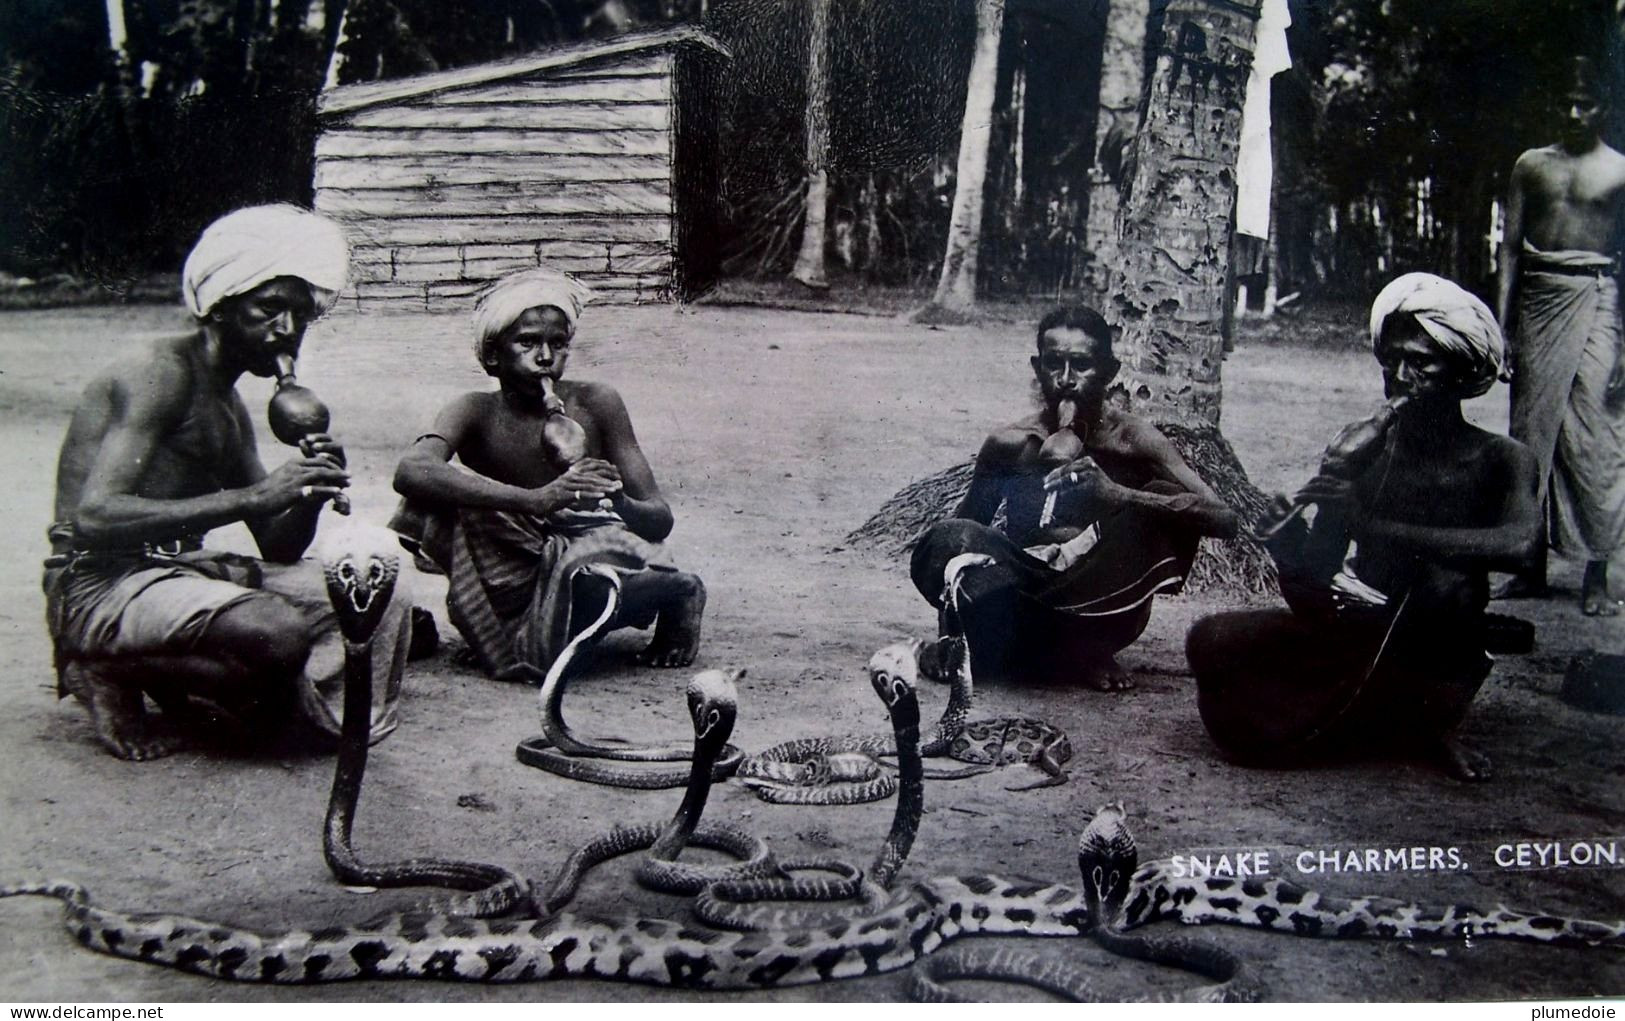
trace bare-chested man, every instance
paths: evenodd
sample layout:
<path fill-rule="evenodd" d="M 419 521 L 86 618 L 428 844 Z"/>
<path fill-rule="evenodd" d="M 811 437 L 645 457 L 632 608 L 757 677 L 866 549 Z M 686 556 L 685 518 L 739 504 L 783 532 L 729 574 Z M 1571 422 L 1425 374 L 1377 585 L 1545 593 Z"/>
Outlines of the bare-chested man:
<path fill-rule="evenodd" d="M 1625 366 L 1617 282 L 1621 244 L 1625 239 L 1625 157 L 1600 139 L 1605 94 L 1589 62 L 1580 58 L 1565 102 L 1561 138 L 1556 144 L 1522 153 L 1511 174 L 1497 310 L 1509 339 L 1513 369 L 1511 435 L 1527 444 L 1538 460 L 1542 498 L 1549 508 L 1551 542 L 1559 552 L 1585 560 L 1580 604 L 1585 615 L 1617 616 L 1621 607 L 1609 593 L 1607 566 L 1625 542 Z M 1539 595 L 1546 589 L 1544 554 L 1535 566 L 1514 578 L 1498 595 Z"/>
<path fill-rule="evenodd" d="M 301 453 L 269 474 L 258 457 L 253 424 L 234 386 L 242 374 L 273 377 L 279 356 L 297 356 L 309 322 L 329 306 L 346 279 L 349 248 L 335 223 L 290 205 L 242 209 L 211 224 L 188 257 L 183 275 L 185 299 L 198 324 L 190 333 L 158 339 L 108 368 L 89 385 L 73 417 L 58 460 L 55 522 L 44 584 L 59 675 L 59 695 L 72 694 L 85 705 L 100 741 L 117 757 L 138 760 L 161 756 L 176 747 L 176 734 L 149 729 L 142 692 L 152 695 L 168 716 L 234 719 L 247 737 L 265 733 L 296 702 L 322 727 L 336 734 L 342 698 L 342 646 L 317 565 L 299 561 L 314 535 L 321 507 L 349 484 L 343 448 L 326 433 L 309 436 Z M 394 705 L 409 638 L 408 614 L 398 600 L 381 625 L 375 645 L 375 684 L 384 692 L 373 732 L 379 737 L 394 725 Z M 211 528 L 244 521 L 266 560 L 202 550 L 202 539 Z"/>
<path fill-rule="evenodd" d="M 591 292 L 563 274 L 543 267 L 500 280 L 480 299 L 475 312 L 476 353 L 484 369 L 498 381 L 498 390 L 467 393 L 451 402 L 399 463 L 394 485 L 407 501 L 394 526 L 449 575 L 448 613 L 485 669 L 496 677 L 539 683 L 567 640 L 602 612 L 607 586 L 581 568 L 606 563 L 621 575 L 622 605 L 610 627 L 655 625 L 654 638 L 638 659 L 651 666 L 676 667 L 693 663 L 700 639 L 706 590 L 698 576 L 673 569 L 659 544 L 673 528 L 673 515 L 636 440 L 622 397 L 607 384 L 562 379 L 583 304 Z M 583 431 L 573 464 L 543 435 L 556 401 Z"/>
<path fill-rule="evenodd" d="M 1377 415 L 1346 427 L 1328 449 L 1319 471 L 1292 500 L 1279 495 L 1257 526 L 1279 568 L 1282 593 L 1291 609 L 1225 613 L 1199 620 L 1187 637 L 1187 655 L 1199 684 L 1199 709 L 1211 736 L 1242 764 L 1292 764 L 1336 748 L 1363 754 L 1410 749 L 1430 756 L 1460 779 L 1485 779 L 1490 762 L 1452 735 L 1492 664 L 1485 652 L 1484 608 L 1488 598 L 1488 572 L 1524 567 L 1538 543 L 1535 458 L 1520 442 L 1472 427 L 1461 415 L 1461 401 L 1484 393 L 1503 372 L 1502 340 L 1495 318 L 1483 302 L 1442 277 L 1412 272 L 1386 286 L 1373 305 L 1371 334 L 1389 402 Z M 1312 524 L 1295 515 L 1295 506 L 1313 506 Z"/>
<path fill-rule="evenodd" d="M 1178 589 L 1193 562 L 1200 536 L 1233 536 L 1238 519 L 1153 425 L 1107 404 L 1107 392 L 1119 369 L 1108 323 L 1093 309 L 1075 305 L 1052 310 L 1037 325 L 1037 352 L 1031 359 L 1042 404 L 1040 411 L 989 435 L 980 450 L 970 488 L 953 517 L 931 528 L 915 548 L 910 572 L 917 588 L 934 606 L 944 607 L 944 571 L 955 557 L 971 552 L 991 557 L 995 563 L 966 571 L 961 582 L 960 619 L 942 615 L 941 634 L 967 637 L 975 678 L 1078 682 L 1107 691 L 1133 687 L 1114 655 L 1137 638 L 1147 626 L 1154 594 Z M 946 651 L 940 645 L 921 654 L 927 672 L 940 670 Z M 1004 531 L 991 527 L 1003 507 Z"/>

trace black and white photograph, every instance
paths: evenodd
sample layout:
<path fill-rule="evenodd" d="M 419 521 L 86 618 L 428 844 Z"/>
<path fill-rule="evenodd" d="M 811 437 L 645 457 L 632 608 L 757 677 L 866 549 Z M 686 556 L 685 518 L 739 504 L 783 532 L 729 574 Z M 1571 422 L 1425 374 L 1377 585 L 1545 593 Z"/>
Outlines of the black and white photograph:
<path fill-rule="evenodd" d="M 1625 996 L 1625 554 L 1625 0 L 0 0 L 0 529 L 0 1000 L 18 1006 L 293 1003 L 758 1002 L 1438 1003 L 1612 1001 Z"/>

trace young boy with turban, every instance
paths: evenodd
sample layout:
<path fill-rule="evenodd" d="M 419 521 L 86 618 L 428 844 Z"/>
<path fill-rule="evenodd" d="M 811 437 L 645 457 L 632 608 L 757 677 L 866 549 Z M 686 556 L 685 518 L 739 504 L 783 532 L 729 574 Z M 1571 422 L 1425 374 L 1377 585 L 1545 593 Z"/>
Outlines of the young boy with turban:
<path fill-rule="evenodd" d="M 275 377 L 278 356 L 297 357 L 309 322 L 328 309 L 346 280 L 350 251 L 336 224 L 294 206 L 273 205 L 238 210 L 209 225 L 185 262 L 182 291 L 197 328 L 141 346 L 90 382 L 73 416 L 58 459 L 55 518 L 44 585 L 62 696 L 71 693 L 85 705 L 99 740 L 116 756 L 137 761 L 173 751 L 177 736 L 149 730 L 143 695 L 149 693 L 168 715 L 197 719 L 204 710 L 237 722 L 248 737 L 265 733 L 296 703 L 322 728 L 336 734 L 342 698 L 343 648 L 318 567 L 300 559 L 314 536 L 319 510 L 349 484 L 343 448 L 329 434 L 310 435 L 298 456 L 269 473 L 259 459 L 252 419 L 235 387 L 242 374 Z M 380 626 L 374 646 L 375 739 L 393 729 L 395 700 L 409 641 L 409 616 L 398 599 Z M 253 534 L 264 560 L 202 549 L 207 531 L 241 520 Z"/>
<path fill-rule="evenodd" d="M 544 267 L 503 278 L 479 299 L 474 314 L 476 356 L 499 389 L 464 394 L 447 405 L 398 465 L 394 484 L 406 501 L 393 526 L 449 576 L 448 614 L 488 674 L 538 684 L 569 639 L 603 610 L 608 586 L 583 568 L 604 564 L 621 576 L 621 605 L 610 627 L 655 625 L 655 635 L 638 659 L 649 666 L 678 667 L 694 662 L 700 638 L 706 590 L 698 576 L 674 569 L 659 544 L 670 532 L 674 517 L 638 444 L 622 397 L 608 384 L 562 379 L 588 289 L 563 273 Z M 543 436 L 559 411 L 580 426 L 575 451 L 564 451 Z"/>
<path fill-rule="evenodd" d="M 1291 499 L 1278 495 L 1257 526 L 1279 568 L 1282 592 L 1291 609 L 1224 613 L 1198 621 L 1187 637 L 1187 654 L 1199 685 L 1199 709 L 1210 734 L 1237 762 L 1282 765 L 1337 747 L 1369 752 L 1398 745 L 1430 752 L 1458 779 L 1487 779 L 1488 760 L 1452 735 L 1492 664 L 1485 652 L 1484 612 L 1490 571 L 1525 567 L 1537 547 L 1538 521 L 1536 461 L 1521 443 L 1471 426 L 1461 414 L 1460 401 L 1483 394 L 1504 372 L 1502 335 L 1488 306 L 1453 283 L 1429 274 L 1409 273 L 1388 284 L 1373 304 L 1370 333 L 1389 402 L 1374 417 L 1346 426 L 1327 450 L 1319 472 Z"/>

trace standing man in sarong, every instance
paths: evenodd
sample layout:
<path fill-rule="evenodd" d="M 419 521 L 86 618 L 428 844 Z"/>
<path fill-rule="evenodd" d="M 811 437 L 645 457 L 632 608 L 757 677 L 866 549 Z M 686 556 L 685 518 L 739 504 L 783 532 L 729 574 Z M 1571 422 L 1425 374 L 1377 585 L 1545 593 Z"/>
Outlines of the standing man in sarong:
<path fill-rule="evenodd" d="M 336 735 L 342 710 L 343 646 L 318 565 L 300 559 L 314 536 L 321 508 L 349 484 L 343 448 L 326 433 L 308 436 L 299 455 L 268 474 L 260 460 L 251 417 L 234 385 L 243 374 L 275 377 L 278 356 L 297 357 L 309 322 L 330 306 L 347 277 L 349 248 L 336 224 L 307 210 L 279 204 L 238 210 L 208 227 L 184 263 L 183 292 L 197 328 L 143 345 L 90 382 L 72 419 L 58 461 L 55 517 L 44 585 L 61 695 L 72 694 L 85 706 L 99 740 L 117 757 L 142 761 L 174 750 L 177 736 L 149 729 L 143 694 L 152 696 L 168 718 L 234 720 L 239 737 L 265 736 L 296 703 L 317 726 Z M 411 635 L 405 601 L 397 598 L 387 612 L 374 642 L 374 739 L 394 728 L 396 698 Z M 265 560 L 202 549 L 208 530 L 239 521 L 249 528 Z"/>
<path fill-rule="evenodd" d="M 1499 327 L 1487 305 L 1455 284 L 1431 274 L 1410 273 L 1385 286 L 1372 306 L 1370 333 L 1389 401 L 1376 415 L 1345 427 L 1327 449 L 1318 473 L 1291 499 L 1278 495 L 1256 526 L 1279 569 L 1281 591 L 1290 608 L 1221 613 L 1196 622 L 1187 636 L 1186 653 L 1199 684 L 1198 708 L 1211 737 L 1237 761 L 1248 765 L 1293 765 L 1335 751 L 1359 754 L 1423 754 L 1461 780 L 1488 779 L 1490 761 L 1453 734 L 1489 670 L 1484 621 L 1489 571 L 1522 569 L 1538 544 L 1535 459 L 1523 444 L 1467 423 L 1460 402 L 1485 393 L 1503 372 L 1503 345 Z"/>
<path fill-rule="evenodd" d="M 945 640 L 966 637 L 976 679 L 1077 682 L 1109 692 L 1134 686 L 1114 655 L 1145 631 L 1155 593 L 1180 589 L 1202 536 L 1233 536 L 1238 519 L 1152 424 L 1106 404 L 1107 392 L 1119 369 L 1108 324 L 1095 310 L 1077 305 L 1051 310 L 1037 326 L 1037 353 L 1031 358 L 1042 406 L 1037 412 L 989 435 L 980 450 L 970 488 L 953 517 L 932 527 L 915 547 L 910 571 L 917 589 L 943 612 L 938 627 Z M 945 605 L 945 570 L 962 554 L 981 554 L 994 562 L 962 574 L 958 620 Z M 940 676 L 949 652 L 941 642 L 922 651 L 922 668 Z M 1003 530 L 992 527 L 1003 508 Z"/>
<path fill-rule="evenodd" d="M 655 627 L 654 638 L 638 659 L 649 666 L 676 667 L 692 664 L 699 645 L 706 590 L 698 576 L 674 569 L 660 544 L 673 528 L 673 517 L 638 442 L 619 392 L 604 383 L 562 379 L 588 289 L 564 274 L 545 267 L 505 277 L 481 297 L 474 312 L 475 354 L 499 389 L 463 394 L 441 410 L 431 431 L 419 437 L 398 465 L 394 486 L 406 500 L 391 526 L 449 576 L 448 614 L 488 674 L 538 685 L 567 642 L 606 608 L 606 581 L 582 573 L 589 565 L 603 565 L 619 574 L 623 602 L 608 627 Z M 550 443 L 548 430 L 560 411 L 580 429 L 572 458 Z"/>
<path fill-rule="evenodd" d="M 1558 144 L 1523 152 L 1512 171 L 1498 293 L 1499 316 L 1509 338 L 1513 368 L 1511 434 L 1529 446 L 1539 463 L 1541 498 L 1549 509 L 1551 543 L 1560 553 L 1586 561 L 1579 604 L 1586 615 L 1616 616 L 1621 609 L 1610 593 L 1606 568 L 1625 540 L 1625 364 L 1618 293 L 1619 252 L 1625 232 L 1625 157 L 1600 139 L 1604 92 L 1589 61 L 1578 58 Z M 1537 566 L 1515 577 L 1498 596 L 1542 595 L 1546 587 L 1544 550 Z"/>

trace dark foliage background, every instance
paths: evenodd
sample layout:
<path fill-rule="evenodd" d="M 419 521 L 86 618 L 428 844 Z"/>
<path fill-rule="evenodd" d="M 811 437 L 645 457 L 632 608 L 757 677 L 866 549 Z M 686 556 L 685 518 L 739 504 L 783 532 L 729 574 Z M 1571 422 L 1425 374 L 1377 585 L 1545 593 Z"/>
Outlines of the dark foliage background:
<path fill-rule="evenodd" d="M 315 98 L 335 64 L 340 83 L 394 77 L 483 61 L 556 43 L 679 21 L 700 22 L 733 50 L 723 91 L 724 222 L 718 225 L 729 273 L 781 275 L 795 252 L 804 183 L 807 23 L 806 0 L 253 0 L 122 0 L 128 40 L 122 62 L 109 45 L 106 0 L 0 0 L 0 272 L 37 276 L 64 271 L 118 288 L 149 272 L 172 272 L 204 223 L 250 201 L 310 201 Z M 1584 51 L 1617 65 L 1618 22 L 1609 0 L 1292 0 L 1294 68 L 1274 79 L 1281 289 L 1366 293 L 1377 276 L 1426 267 L 1482 286 L 1490 272 L 1491 206 L 1518 151 L 1551 140 L 1550 120 L 1570 56 Z M 974 20 L 974 0 L 833 0 L 830 34 L 831 190 L 829 257 L 837 283 L 920 285 L 936 273 L 945 235 Z M 1074 286 L 1092 166 L 1100 27 L 1091 5 L 1012 0 L 1005 31 L 983 238 L 983 286 L 991 292 L 1059 292 Z"/>

